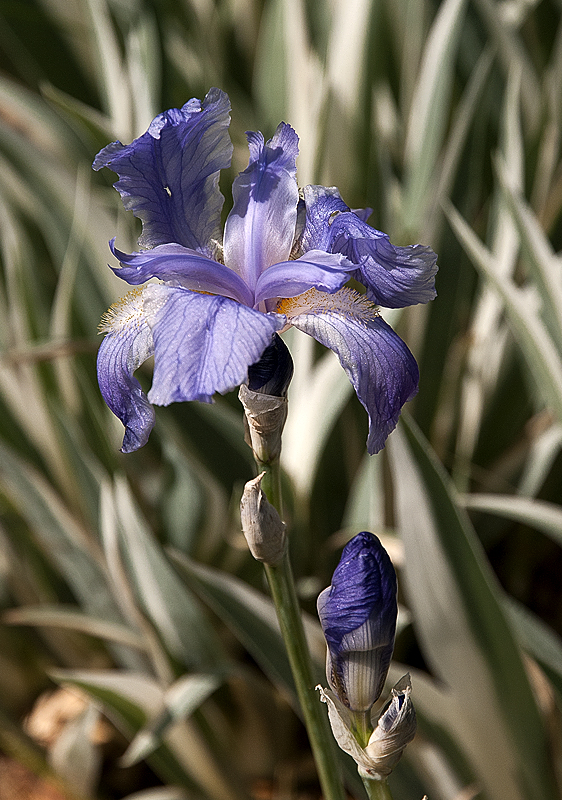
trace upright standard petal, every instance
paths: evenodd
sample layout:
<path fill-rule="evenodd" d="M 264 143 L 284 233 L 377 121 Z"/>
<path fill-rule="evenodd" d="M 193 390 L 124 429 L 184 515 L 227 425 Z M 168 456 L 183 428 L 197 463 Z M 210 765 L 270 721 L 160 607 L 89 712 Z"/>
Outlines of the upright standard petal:
<path fill-rule="evenodd" d="M 133 373 L 153 352 L 153 342 L 151 330 L 146 320 L 144 308 L 144 289 L 135 289 L 120 301 L 111 307 L 102 320 L 99 331 L 107 334 L 99 348 L 97 361 L 98 381 L 103 398 L 110 409 L 121 421 L 126 428 L 121 450 L 125 453 L 132 452 L 145 444 L 154 424 L 154 411 Z"/>
<path fill-rule="evenodd" d="M 330 252 L 332 236 L 331 227 L 334 218 L 341 212 L 348 212 L 349 208 L 342 199 L 336 187 L 330 187 L 307 185 L 303 191 L 303 202 L 305 214 L 300 240 L 300 248 L 302 252 L 311 249 L 321 249 Z"/>
<path fill-rule="evenodd" d="M 343 254 L 358 267 L 355 276 L 367 289 L 368 297 L 374 302 L 387 308 L 396 308 L 431 301 L 436 295 L 435 287 L 436 263 L 437 257 L 431 248 L 420 245 L 401 247 L 392 245 L 387 235 L 369 226 L 360 215 L 353 212 L 345 205 L 335 187 L 307 186 L 304 191 L 306 210 L 306 219 L 301 239 L 303 247 L 316 247 Z"/>
<path fill-rule="evenodd" d="M 396 426 L 402 406 L 416 394 L 418 388 L 419 372 L 415 359 L 405 344 L 379 315 L 377 309 L 362 296 L 349 289 L 345 288 L 331 295 L 311 290 L 302 296 L 283 301 L 278 304 L 278 312 L 286 314 L 289 323 L 313 337 L 336 353 L 369 417 L 368 452 L 374 454 L 383 448 L 387 437 Z"/>
<path fill-rule="evenodd" d="M 114 269 L 115 274 L 130 284 L 137 285 L 147 282 L 150 278 L 155 278 L 196 291 L 223 295 L 234 299 L 246 305 L 253 306 L 253 294 L 237 273 L 220 263 L 178 244 L 159 245 L 150 250 L 127 254 L 116 249 L 112 240 L 110 244 L 112 252 L 122 265 L 120 269 Z"/>
<path fill-rule="evenodd" d="M 139 243 L 143 248 L 174 242 L 212 256 L 211 240 L 220 238 L 220 215 L 224 199 L 218 187 L 219 171 L 230 164 L 232 147 L 228 133 L 230 103 L 226 94 L 218 89 L 211 89 L 203 101 L 192 99 L 180 109 L 172 109 L 161 114 L 154 119 L 147 132 L 127 146 L 115 141 L 97 155 L 93 165 L 96 170 L 107 166 L 119 175 L 119 179 L 114 185 L 121 195 L 125 208 L 130 210 L 143 221 L 143 231 Z"/>
<path fill-rule="evenodd" d="M 286 321 L 282 315 L 260 313 L 225 297 L 198 294 L 185 289 L 160 285 L 150 287 L 153 291 L 149 310 L 154 341 L 155 364 L 152 387 L 148 395 L 149 400 L 156 405 L 167 405 L 173 402 L 196 400 L 211 402 L 214 392 L 224 393 L 238 386 L 247 380 L 249 366 L 256 362 L 270 343 L 275 332 L 283 327 Z"/>
<path fill-rule="evenodd" d="M 291 252 L 295 231 L 298 197 L 298 188 L 296 180 L 296 159 L 298 152 L 298 137 L 289 125 L 282 123 L 271 140 L 265 144 L 261 133 L 247 133 L 251 159 L 248 168 L 237 177 L 233 184 L 234 205 L 226 221 L 224 240 L 224 253 L 225 263 L 239 274 L 253 290 L 261 273 L 273 264 L 288 260 Z"/>

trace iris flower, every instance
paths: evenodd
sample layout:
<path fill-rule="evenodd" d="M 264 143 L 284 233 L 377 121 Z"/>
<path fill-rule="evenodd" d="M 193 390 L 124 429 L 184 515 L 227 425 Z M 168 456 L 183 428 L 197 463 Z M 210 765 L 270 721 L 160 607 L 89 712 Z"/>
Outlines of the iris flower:
<path fill-rule="evenodd" d="M 121 451 L 130 452 L 145 444 L 154 423 L 154 405 L 193 400 L 212 402 L 214 393 L 224 393 L 247 381 L 248 370 L 270 345 L 275 334 L 293 325 L 335 352 L 369 415 L 368 451 L 377 453 L 396 424 L 403 404 L 417 392 L 418 368 L 408 348 L 379 315 L 378 306 L 400 307 L 433 299 L 436 255 L 426 246 L 394 247 L 386 235 L 365 224 L 366 212 L 351 212 L 334 188 L 308 185 L 300 195 L 296 179 L 297 133 L 283 122 L 266 144 L 261 133 L 248 132 L 249 166 L 233 180 L 233 205 L 221 235 L 221 212 L 224 200 L 218 185 L 220 170 L 229 167 L 233 148 L 228 133 L 230 105 L 226 93 L 212 88 L 202 102 L 196 99 L 156 116 L 147 132 L 127 146 L 115 141 L 97 154 L 93 169 L 108 167 L 120 176 L 115 185 L 126 208 L 142 221 L 141 250 L 128 254 L 118 250 L 113 239 L 109 245 L 121 266 L 114 273 L 135 288 L 108 310 L 99 329 L 106 334 L 98 355 L 98 381 L 107 405 L 126 427 Z M 132 373 L 153 354 L 154 366 L 152 386 L 147 397 Z M 344 285 L 352 278 L 364 285 L 364 295 Z"/>

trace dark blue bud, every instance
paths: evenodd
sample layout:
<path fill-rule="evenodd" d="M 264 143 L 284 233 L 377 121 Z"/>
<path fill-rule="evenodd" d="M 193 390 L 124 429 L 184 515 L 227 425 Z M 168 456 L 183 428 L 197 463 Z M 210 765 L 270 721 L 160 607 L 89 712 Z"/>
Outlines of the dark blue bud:
<path fill-rule="evenodd" d="M 248 370 L 248 387 L 253 391 L 274 396 L 281 397 L 286 395 L 288 387 L 293 375 L 293 363 L 291 355 L 287 347 L 279 335 L 275 333 L 271 343 L 264 351 L 259 361 L 250 366 Z"/>
<path fill-rule="evenodd" d="M 332 689 L 345 705 L 355 711 L 367 711 L 381 695 L 393 652 L 397 616 L 396 577 L 391 560 L 377 537 L 367 532 L 362 532 L 353 538 L 345 547 L 332 579 L 332 584 L 318 597 L 318 612 L 328 647 L 327 662 L 327 679 Z"/>

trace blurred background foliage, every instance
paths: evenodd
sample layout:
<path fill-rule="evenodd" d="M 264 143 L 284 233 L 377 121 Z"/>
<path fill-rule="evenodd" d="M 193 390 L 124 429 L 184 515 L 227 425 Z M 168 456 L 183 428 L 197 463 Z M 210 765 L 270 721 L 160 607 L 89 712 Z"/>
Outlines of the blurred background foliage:
<path fill-rule="evenodd" d="M 244 130 L 260 129 L 269 137 L 282 118 L 301 136 L 298 182 L 337 185 L 350 207 L 373 207 L 372 223 L 398 244 L 427 243 L 439 254 L 438 299 L 428 306 L 386 313 L 421 363 L 420 391 L 381 455 L 366 456 L 367 419 L 337 361 L 295 330 L 285 336 L 296 361 L 283 454 L 286 514 L 291 532 L 293 562 L 320 680 L 324 655 L 313 608 L 347 538 L 364 528 L 382 535 L 399 573 L 401 611 L 394 674 L 411 670 L 420 732 L 390 781 L 396 800 L 430 797 L 434 800 L 555 800 L 562 772 L 562 507 L 562 157 L 562 30 L 560 0 L 34 0 L 0 0 L 0 750 L 0 798 L 195 800 L 318 797 L 317 783 L 262 573 L 247 553 L 237 514 L 242 485 L 254 473 L 236 392 L 209 406 L 193 403 L 157 410 L 157 424 L 146 448 L 126 457 L 119 453 L 122 431 L 98 395 L 95 373 L 98 320 L 125 291 L 108 268 L 108 240 L 116 233 L 121 249 L 134 248 L 138 231 L 111 186 L 113 175 L 91 173 L 92 158 L 108 141 L 138 137 L 156 114 L 218 85 L 232 97 L 232 172 L 221 179 L 228 209 L 232 177 L 247 164 Z M 364 797 L 342 755 L 351 796 Z"/>

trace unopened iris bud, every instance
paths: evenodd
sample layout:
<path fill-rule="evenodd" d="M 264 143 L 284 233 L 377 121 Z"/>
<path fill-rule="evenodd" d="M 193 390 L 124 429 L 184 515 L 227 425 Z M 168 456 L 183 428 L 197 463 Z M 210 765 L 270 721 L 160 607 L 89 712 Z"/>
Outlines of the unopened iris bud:
<path fill-rule="evenodd" d="M 414 738 L 417 724 L 415 710 L 410 696 L 411 692 L 411 686 L 410 675 L 408 674 L 401 678 L 391 691 L 391 697 L 381 713 L 376 727 L 370 737 L 365 752 L 370 763 L 367 773 L 378 778 L 386 778 L 391 772 L 400 758 L 407 744 Z"/>
<path fill-rule="evenodd" d="M 248 384 L 240 385 L 239 398 L 244 408 L 245 440 L 252 449 L 257 463 L 268 464 L 279 458 L 281 450 L 281 438 L 287 415 L 288 407 L 286 394 L 293 372 L 293 362 L 287 347 L 276 333 L 271 344 L 265 351 L 260 360 L 250 367 L 248 373 Z"/>
<path fill-rule="evenodd" d="M 329 685 L 341 702 L 353 712 L 367 712 L 381 694 L 393 653 L 397 615 L 396 576 L 392 563 L 378 538 L 369 532 L 361 532 L 345 546 L 329 587 L 320 594 L 317 604 L 319 617 L 328 646 L 326 672 Z"/>
<path fill-rule="evenodd" d="M 340 748 L 354 759 L 361 777 L 373 780 L 386 780 L 399 760 L 406 746 L 414 737 L 416 730 L 416 715 L 410 695 L 411 691 L 410 677 L 408 673 L 393 687 L 390 699 L 383 709 L 365 747 L 356 739 L 354 713 L 344 706 L 334 693 L 319 686 L 321 701 L 327 704 L 330 723 L 335 738 Z"/>
<path fill-rule="evenodd" d="M 250 366 L 248 370 L 248 389 L 264 394 L 282 397 L 286 396 L 289 385 L 293 375 L 294 367 L 290 352 L 286 345 L 279 335 L 275 333 L 271 344 L 266 348 L 259 361 Z"/>
<path fill-rule="evenodd" d="M 287 398 L 275 396 L 253 391 L 243 384 L 239 390 L 239 398 L 244 408 L 245 441 L 252 448 L 256 461 L 260 464 L 268 464 L 278 459 L 281 451 L 282 433 L 288 413 Z"/>
<path fill-rule="evenodd" d="M 250 550 L 255 559 L 264 563 L 274 566 L 282 560 L 286 547 L 286 537 L 285 526 L 276 509 L 270 504 L 261 488 L 261 482 L 265 473 L 263 473 L 245 485 L 240 507 L 242 528 Z"/>

